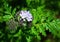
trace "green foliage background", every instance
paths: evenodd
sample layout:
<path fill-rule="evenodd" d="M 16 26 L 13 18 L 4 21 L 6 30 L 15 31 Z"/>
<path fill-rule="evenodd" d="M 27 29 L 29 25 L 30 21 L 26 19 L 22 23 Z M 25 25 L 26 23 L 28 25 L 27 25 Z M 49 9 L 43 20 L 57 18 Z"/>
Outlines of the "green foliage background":
<path fill-rule="evenodd" d="M 0 0 L 0 42 L 60 42 L 60 0 Z M 17 12 L 21 10 L 29 10 L 31 13 L 33 17 L 33 19 L 31 28 L 26 27 L 27 28 L 26 29 L 22 29 L 25 28 L 25 27 L 20 27 L 14 26 L 17 27 L 17 29 L 12 31 L 11 32 L 10 27 L 9 29 L 7 24 L 5 24 L 9 21 L 10 21 L 11 18 L 15 18 L 14 17 L 16 13 Z"/>

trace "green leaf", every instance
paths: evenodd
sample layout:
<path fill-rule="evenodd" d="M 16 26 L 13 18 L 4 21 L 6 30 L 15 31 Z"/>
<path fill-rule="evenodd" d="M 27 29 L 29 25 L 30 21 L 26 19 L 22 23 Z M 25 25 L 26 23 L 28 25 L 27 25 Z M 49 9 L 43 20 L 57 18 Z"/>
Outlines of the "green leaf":
<path fill-rule="evenodd" d="M 46 36 L 46 33 L 44 28 L 41 24 L 39 27 L 40 34 L 41 32 L 42 34 L 42 35 Z"/>
<path fill-rule="evenodd" d="M 13 16 L 11 15 L 5 15 L 4 17 L 3 15 L 3 20 L 6 21 L 10 20 Z"/>
<path fill-rule="evenodd" d="M 16 8 L 14 8 L 12 12 L 12 14 L 13 16 L 16 12 Z"/>
<path fill-rule="evenodd" d="M 20 29 L 19 32 L 14 35 L 14 37 L 19 37 L 21 35 L 22 31 Z"/>
<path fill-rule="evenodd" d="M 29 36 L 30 37 L 26 37 L 27 42 L 31 42 L 31 37 Z"/>
<path fill-rule="evenodd" d="M 32 27 L 31 32 L 31 34 L 37 35 L 39 33 L 33 28 L 35 27 Z"/>
<path fill-rule="evenodd" d="M 38 40 L 41 40 L 41 37 L 38 35 L 36 36 Z"/>
<path fill-rule="evenodd" d="M 3 12 L 6 14 L 12 14 L 8 11 Z"/>
<path fill-rule="evenodd" d="M 3 19 L 1 15 L 0 18 L 0 22 L 3 22 Z"/>
<path fill-rule="evenodd" d="M 27 4 L 29 5 L 31 1 L 32 0 L 26 0 Z"/>

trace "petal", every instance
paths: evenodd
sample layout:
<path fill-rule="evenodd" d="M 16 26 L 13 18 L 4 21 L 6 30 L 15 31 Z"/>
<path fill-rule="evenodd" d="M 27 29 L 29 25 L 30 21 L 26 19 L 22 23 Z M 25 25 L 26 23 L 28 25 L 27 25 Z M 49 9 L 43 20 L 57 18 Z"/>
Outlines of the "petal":
<path fill-rule="evenodd" d="M 25 18 L 28 20 L 26 21 L 31 21 L 33 20 L 29 18 Z"/>

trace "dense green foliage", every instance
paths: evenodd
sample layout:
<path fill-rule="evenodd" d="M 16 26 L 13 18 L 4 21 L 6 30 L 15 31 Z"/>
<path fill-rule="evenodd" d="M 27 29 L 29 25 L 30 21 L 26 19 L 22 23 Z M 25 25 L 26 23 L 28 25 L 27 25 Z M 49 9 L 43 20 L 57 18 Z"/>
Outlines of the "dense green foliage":
<path fill-rule="evenodd" d="M 55 39 L 55 41 L 52 41 L 53 42 L 56 42 L 58 40 L 57 42 L 58 42 L 60 42 L 59 39 L 60 41 L 60 19 L 58 18 L 60 18 L 59 14 L 60 8 L 60 1 L 58 0 L 0 0 L 0 42 L 39 42 L 43 42 L 42 39 L 43 41 L 43 38 L 48 37 L 48 34 L 53 36 L 50 38 Z M 15 25 L 15 27 L 12 27 L 15 28 L 16 26 L 16 31 L 15 29 L 14 31 L 13 29 L 11 31 L 7 24 L 7 22 L 11 21 L 9 20 L 13 18 L 13 20 L 15 16 L 18 11 L 20 11 L 21 10 L 29 10 L 31 13 L 33 17 L 32 25 L 29 29 L 28 25 L 27 27 L 22 26 L 21 28 L 19 24 L 19 26 L 17 25 Z M 51 42 L 49 38 L 48 40 L 44 41 L 45 42 Z M 24 29 L 25 28 L 27 29 Z"/>

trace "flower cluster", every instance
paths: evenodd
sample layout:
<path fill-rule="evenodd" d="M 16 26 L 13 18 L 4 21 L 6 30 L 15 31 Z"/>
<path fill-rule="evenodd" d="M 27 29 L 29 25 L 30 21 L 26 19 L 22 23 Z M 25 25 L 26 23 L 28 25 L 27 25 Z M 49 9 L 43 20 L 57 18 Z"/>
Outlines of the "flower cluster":
<path fill-rule="evenodd" d="M 25 18 L 28 22 L 32 21 L 32 16 L 30 12 L 25 10 L 25 11 L 22 10 L 19 15 L 20 15 L 23 20 L 25 21 Z"/>

